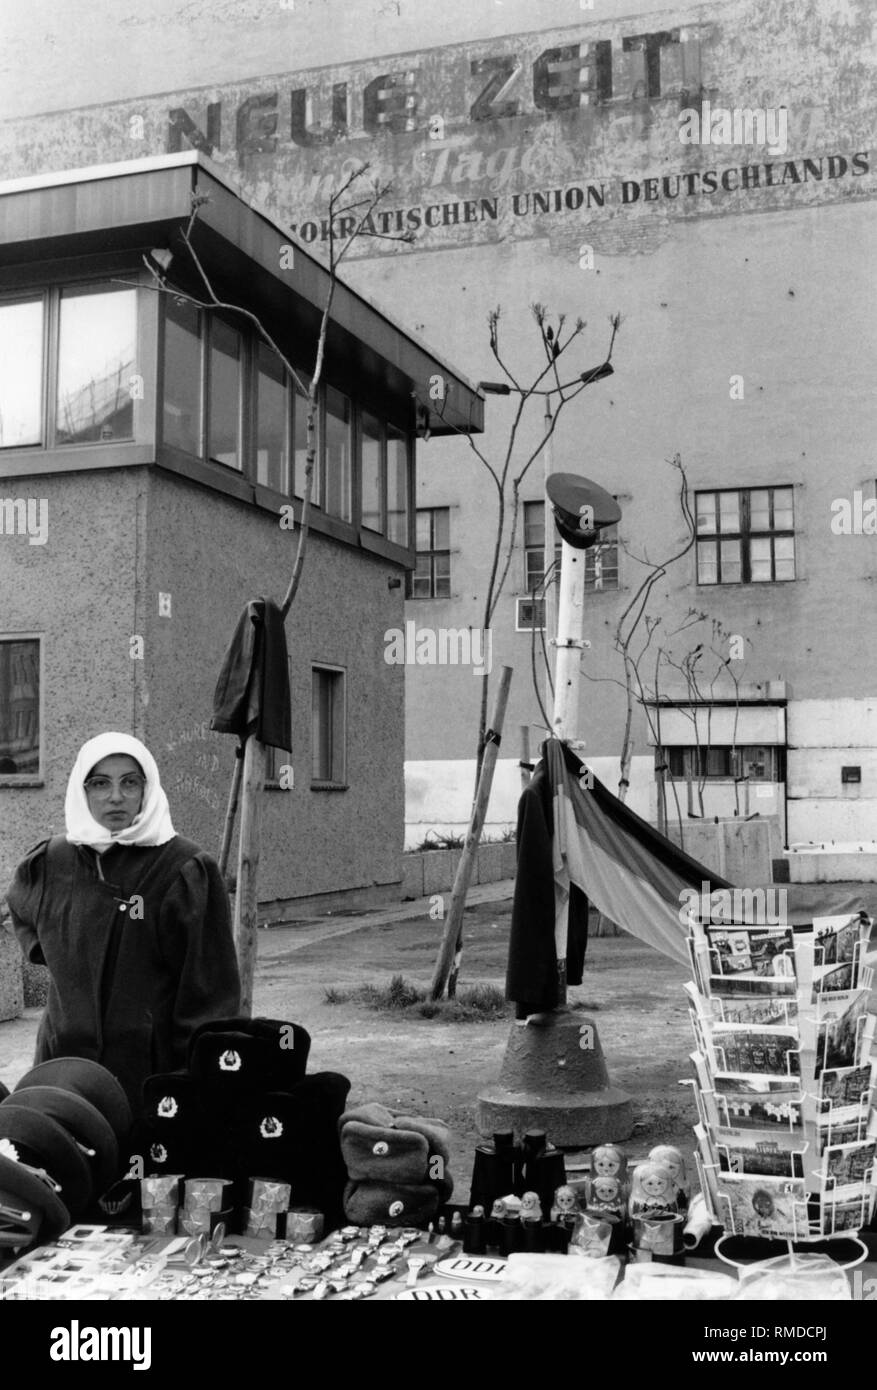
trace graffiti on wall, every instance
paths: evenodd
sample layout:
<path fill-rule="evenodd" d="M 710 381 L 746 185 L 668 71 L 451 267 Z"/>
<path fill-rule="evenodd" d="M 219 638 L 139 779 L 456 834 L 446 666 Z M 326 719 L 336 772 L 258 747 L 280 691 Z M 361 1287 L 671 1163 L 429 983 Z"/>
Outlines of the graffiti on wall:
<path fill-rule="evenodd" d="M 558 226 L 608 233 L 613 223 L 767 210 L 874 194 L 871 157 L 864 138 L 873 97 L 864 83 L 836 81 L 845 56 L 814 33 L 793 24 L 763 63 L 764 14 L 757 0 L 731 0 L 712 10 L 698 5 L 692 24 L 667 11 L 647 31 L 640 20 L 606 21 L 323 68 L 44 117 L 0 128 L 0 151 L 11 175 L 197 148 L 215 160 L 233 181 L 310 243 L 327 240 L 326 206 L 333 191 L 366 160 L 374 178 L 392 189 L 374 226 L 380 232 L 416 231 L 418 248 L 431 249 L 549 234 Z M 357 255 L 393 254 L 386 241 L 363 237 L 352 250 Z M 849 63 L 861 62 L 862 43 L 853 24 L 849 36 Z M 830 5 L 812 0 L 816 19 L 828 25 Z"/>

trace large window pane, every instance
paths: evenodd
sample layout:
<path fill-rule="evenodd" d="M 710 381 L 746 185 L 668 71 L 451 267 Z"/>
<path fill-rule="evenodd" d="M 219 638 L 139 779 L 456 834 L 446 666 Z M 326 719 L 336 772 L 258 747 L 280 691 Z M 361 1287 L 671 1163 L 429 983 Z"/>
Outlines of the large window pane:
<path fill-rule="evenodd" d="M 135 371 L 136 317 L 136 290 L 100 286 L 61 291 L 56 426 L 57 441 L 61 444 L 127 439 L 133 436 L 133 403 L 131 378 Z"/>
<path fill-rule="evenodd" d="M 779 536 L 774 539 L 775 575 L 776 580 L 793 580 L 795 576 L 795 547 L 794 537 L 785 537 Z"/>
<path fill-rule="evenodd" d="M 362 526 L 379 533 L 383 532 L 382 502 L 381 431 L 380 421 L 364 411 L 361 416 L 361 454 Z"/>
<path fill-rule="evenodd" d="M 44 314 L 43 299 L 39 297 L 0 304 L 0 448 L 20 447 L 42 443 L 43 326 Z"/>
<path fill-rule="evenodd" d="M 289 492 L 289 461 L 287 437 L 288 399 L 285 369 L 276 356 L 263 342 L 258 346 L 256 421 L 257 443 L 257 482 L 285 494 Z"/>
<path fill-rule="evenodd" d="M 721 532 L 740 532 L 740 493 L 735 491 L 719 493 L 720 526 Z"/>
<path fill-rule="evenodd" d="M 714 533 L 716 529 L 716 495 L 712 493 L 699 493 L 696 499 L 696 525 L 698 533 Z"/>
<path fill-rule="evenodd" d="M 349 398 L 330 385 L 326 388 L 325 489 L 324 509 L 327 513 L 345 520 L 352 520 L 351 458 L 352 454 L 352 406 Z"/>
<path fill-rule="evenodd" d="M 761 532 L 770 530 L 769 493 L 768 489 L 758 489 L 750 492 L 750 527 L 753 532 Z"/>
<path fill-rule="evenodd" d="M 408 546 L 408 491 L 407 440 L 402 432 L 388 425 L 387 430 L 387 534 L 389 539 L 400 545 Z"/>
<path fill-rule="evenodd" d="M 715 584 L 717 580 L 717 558 L 715 542 L 700 542 L 697 546 L 697 576 L 699 584 Z"/>
<path fill-rule="evenodd" d="M 739 583 L 741 579 L 741 543 L 737 540 L 722 540 L 721 545 L 721 579 L 723 583 Z"/>
<path fill-rule="evenodd" d="M 774 509 L 774 530 L 792 530 L 794 525 L 793 498 L 793 488 L 776 488 L 773 495 Z"/>
<path fill-rule="evenodd" d="M 767 538 L 758 539 L 754 537 L 751 542 L 750 558 L 751 562 L 751 577 L 753 582 L 769 582 L 771 578 L 771 540 Z"/>
<path fill-rule="evenodd" d="M 336 670 L 313 667 L 312 674 L 312 780 L 316 782 L 342 784 L 345 780 L 344 673 Z"/>
<path fill-rule="evenodd" d="M 241 375 L 242 337 L 234 328 L 215 317 L 211 322 L 210 345 L 210 383 L 209 387 L 208 454 L 210 458 L 236 469 L 242 468 L 240 437 L 241 425 Z"/>
<path fill-rule="evenodd" d="M 202 384 L 201 369 L 200 311 L 187 302 L 168 299 L 165 303 L 165 335 L 163 381 L 163 443 L 195 455 L 202 454 L 201 431 Z"/>
<path fill-rule="evenodd" d="M 39 639 L 0 640 L 0 778 L 18 775 L 37 776 L 40 768 L 39 685 Z"/>

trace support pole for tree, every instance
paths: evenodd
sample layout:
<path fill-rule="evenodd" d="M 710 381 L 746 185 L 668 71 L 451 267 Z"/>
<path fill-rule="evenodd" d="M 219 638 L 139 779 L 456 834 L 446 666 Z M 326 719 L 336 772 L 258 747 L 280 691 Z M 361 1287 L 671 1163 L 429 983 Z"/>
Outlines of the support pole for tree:
<path fill-rule="evenodd" d="M 508 699 L 512 670 L 510 666 L 502 666 L 491 726 L 486 733 L 484 755 L 469 827 L 453 885 L 450 908 L 446 921 L 431 987 L 431 999 L 441 999 L 453 969 L 455 980 L 459 967 L 458 957 L 462 947 L 462 925 L 466 898 L 486 815 Z"/>
<path fill-rule="evenodd" d="M 220 873 L 225 879 L 229 860 L 235 820 L 238 807 L 243 764 L 243 749 L 239 744 L 235 751 L 235 760 L 226 813 L 218 862 Z"/>
<path fill-rule="evenodd" d="M 258 876 L 261 842 L 262 793 L 265 773 L 266 755 L 265 746 L 252 735 L 245 739 L 241 793 L 241 815 L 234 916 L 234 937 L 241 982 L 241 1015 L 251 1017 L 254 975 L 257 950 Z"/>
<path fill-rule="evenodd" d="M 554 736 L 569 742 L 578 738 L 579 700 L 581 681 L 581 661 L 583 646 L 586 551 L 575 549 L 563 539 L 562 544 L 561 575 L 557 630 L 554 707 L 552 725 Z M 556 926 L 556 950 L 558 974 L 558 1008 L 565 1007 L 567 1000 L 567 974 L 568 908 Z"/>
<path fill-rule="evenodd" d="M 556 539 L 552 504 L 546 489 L 544 493 L 543 511 L 544 523 L 543 556 L 544 628 L 546 636 L 546 662 L 545 705 L 547 710 L 551 705 L 553 696 L 555 663 L 554 658 L 554 640 L 556 632 L 558 609 L 558 577 L 556 572 L 551 573 L 554 562 Z M 543 453 L 544 483 L 546 487 L 553 470 L 552 418 L 550 396 L 546 396 L 544 420 L 545 443 Z"/>

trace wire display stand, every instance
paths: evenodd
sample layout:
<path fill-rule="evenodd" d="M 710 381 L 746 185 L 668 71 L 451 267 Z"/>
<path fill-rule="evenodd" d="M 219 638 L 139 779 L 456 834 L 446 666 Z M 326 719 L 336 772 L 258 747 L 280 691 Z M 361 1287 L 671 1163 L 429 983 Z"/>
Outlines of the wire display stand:
<path fill-rule="evenodd" d="M 695 1042 L 693 1087 L 698 1110 L 696 1165 L 704 1198 L 714 1222 L 725 1229 L 715 1248 L 719 1258 L 737 1267 L 787 1251 L 791 1262 L 802 1253 L 827 1253 L 845 1270 L 862 1263 L 869 1254 L 859 1235 L 874 1213 L 877 1118 L 874 1111 L 875 1069 L 872 1054 L 875 1019 L 867 1008 L 873 973 L 865 959 L 872 921 L 864 913 L 815 919 L 809 927 L 715 922 L 692 913 L 688 943 L 694 979 L 686 988 Z"/>

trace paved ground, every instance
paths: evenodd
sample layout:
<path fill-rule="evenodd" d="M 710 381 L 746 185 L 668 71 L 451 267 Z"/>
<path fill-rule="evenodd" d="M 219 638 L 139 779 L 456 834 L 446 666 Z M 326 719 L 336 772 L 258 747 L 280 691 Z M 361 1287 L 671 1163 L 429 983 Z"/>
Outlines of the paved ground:
<path fill-rule="evenodd" d="M 498 1077 L 512 1019 L 452 1024 L 399 1013 L 377 1013 L 353 1002 L 327 1003 L 324 993 L 329 986 L 341 992 L 366 982 L 385 986 L 396 973 L 419 985 L 429 984 L 442 924 L 429 918 L 429 898 L 380 911 L 333 915 L 260 932 L 253 1012 L 304 1024 L 313 1038 L 309 1069 L 342 1071 L 352 1082 L 351 1101 L 382 1100 L 392 1108 L 442 1117 L 453 1127 L 452 1166 L 459 1196 L 466 1196 L 477 1134 L 476 1107 L 479 1092 Z M 634 1159 L 657 1143 L 673 1143 L 691 1153 L 696 1115 L 690 1087 L 682 1083 L 691 1073 L 689 1054 L 693 1049 L 683 985 L 690 972 L 628 936 L 591 939 L 583 986 L 570 991 L 570 1002 L 594 1017 L 612 1082 L 632 1095 L 637 1128 L 626 1147 Z M 503 986 L 513 883 L 509 881 L 473 888 L 467 906 L 461 987 L 481 982 Z M 24 1018 L 0 1024 L 0 1078 L 11 1086 L 30 1066 L 40 1010 L 29 1010 Z M 864 886 L 838 885 L 827 892 L 828 900 L 846 908 Z M 819 886 L 811 895 L 818 911 L 825 911 L 826 889 Z"/>

